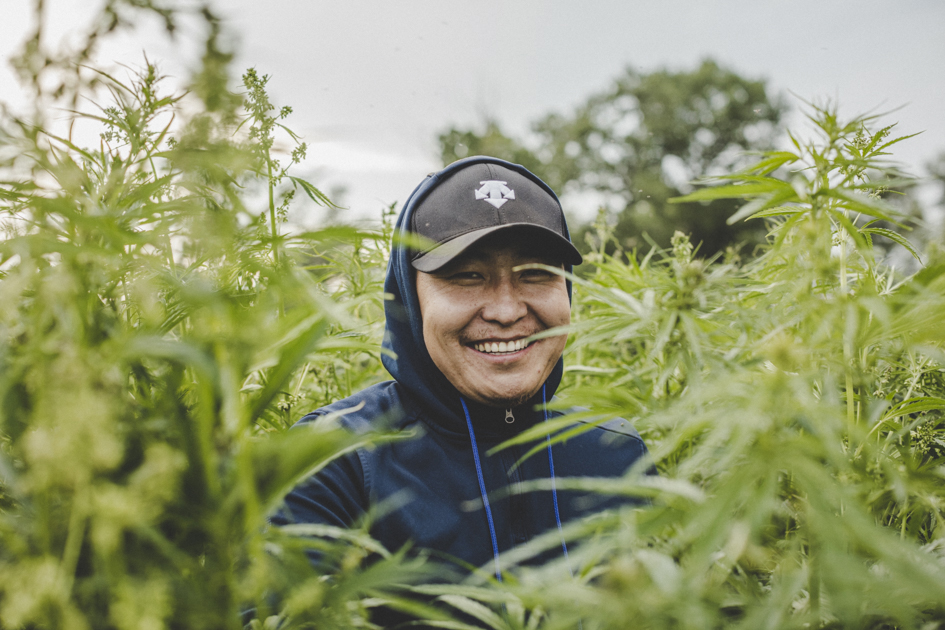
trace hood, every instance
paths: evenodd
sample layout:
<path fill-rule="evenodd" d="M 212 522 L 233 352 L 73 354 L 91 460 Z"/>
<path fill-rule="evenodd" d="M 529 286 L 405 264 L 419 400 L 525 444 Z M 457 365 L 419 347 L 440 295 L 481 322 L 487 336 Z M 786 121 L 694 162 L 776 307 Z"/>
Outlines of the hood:
<path fill-rule="evenodd" d="M 426 411 L 426 416 L 440 428 L 459 435 L 467 435 L 465 420 L 458 391 L 437 368 L 430 356 L 424 342 L 422 321 L 409 249 L 395 244 L 387 269 L 385 288 L 388 298 L 385 302 L 386 323 L 383 347 L 394 355 L 383 354 L 382 363 L 391 375 Z M 513 410 L 517 421 L 512 424 L 504 423 L 505 411 L 467 401 L 472 419 L 481 438 L 502 439 L 511 436 L 539 420 L 535 408 L 543 402 L 540 389 L 535 397 Z M 412 193 L 399 214 L 394 231 L 395 239 L 408 233 L 412 213 L 422 199 L 455 171 L 472 163 L 494 163 L 519 172 L 542 186 L 557 200 L 555 193 L 543 182 L 524 167 L 491 157 L 473 157 L 455 162 L 438 172 L 430 174 Z M 560 383 L 563 371 L 563 360 L 559 359 L 545 383 L 545 394 L 549 401 Z M 567 282 L 569 298 L 571 294 L 571 283 Z M 571 265 L 564 267 L 570 273 Z"/>

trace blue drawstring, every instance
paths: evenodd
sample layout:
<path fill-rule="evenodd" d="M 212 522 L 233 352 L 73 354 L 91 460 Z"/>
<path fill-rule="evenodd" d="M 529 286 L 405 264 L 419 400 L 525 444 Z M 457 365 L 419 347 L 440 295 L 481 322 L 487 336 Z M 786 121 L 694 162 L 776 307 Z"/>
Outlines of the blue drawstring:
<path fill-rule="evenodd" d="M 496 577 L 498 581 L 502 582 L 496 533 L 490 505 L 487 496 L 475 434 L 467 406 L 464 399 L 460 397 L 461 404 L 464 412 L 471 443 L 480 491 L 486 514 L 492 543 Z M 570 574 L 573 580 L 574 574 L 569 561 L 568 551 L 560 517 L 556 487 L 552 449 L 550 436 L 546 435 L 547 448 L 554 510 L 556 523 L 561 539 L 563 554 Z M 546 401 L 545 387 L 543 384 L 542 389 L 543 414 L 544 422 L 548 422 L 548 415 Z"/>
<path fill-rule="evenodd" d="M 546 435 L 546 439 L 553 501 L 556 523 L 561 539 L 563 554 L 571 577 L 574 578 L 574 574 L 569 561 L 568 551 L 559 513 L 552 449 L 550 435 Z M 545 387 L 543 384 L 542 389 L 543 413 L 545 422 L 548 423 L 548 415 L 546 401 Z"/>
<path fill-rule="evenodd" d="M 568 551 L 559 514 L 552 450 L 550 435 L 546 434 L 546 438 L 553 498 L 554 508 L 557 527 L 561 538 L 564 559 L 571 578 L 574 579 L 574 573 L 570 564 Z M 544 421 L 548 423 L 548 416 L 545 389 L 544 384 L 542 387 L 542 393 Z M 578 623 L 579 630 L 583 630 L 583 621 L 579 618 Z"/>
<path fill-rule="evenodd" d="M 470 437 L 480 490 L 487 518 L 492 543 L 495 566 L 495 576 L 500 583 L 502 580 L 499 562 L 499 554 L 494 523 L 489 502 L 487 496 L 480 461 L 476 439 L 468 410 L 464 398 L 460 398 L 464 412 Z"/>

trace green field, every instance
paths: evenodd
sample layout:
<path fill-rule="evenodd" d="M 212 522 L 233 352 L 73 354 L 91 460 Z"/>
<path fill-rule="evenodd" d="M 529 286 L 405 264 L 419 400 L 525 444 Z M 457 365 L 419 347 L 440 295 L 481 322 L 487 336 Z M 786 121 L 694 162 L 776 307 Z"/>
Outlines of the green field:
<path fill-rule="evenodd" d="M 379 364 L 383 314 L 382 283 L 396 208 L 385 211 L 373 230 L 333 224 L 305 233 L 286 223 L 287 210 L 304 198 L 329 208 L 333 201 L 293 171 L 308 149 L 290 130 L 292 109 L 270 105 L 263 74 L 234 72 L 209 14 L 206 50 L 187 95 L 167 93 L 153 65 L 120 77 L 85 66 L 90 50 L 51 60 L 28 42 L 17 64 L 33 102 L 32 114 L 0 120 L 0 628 L 142 629 L 367 627 L 371 607 L 400 607 L 441 627 L 540 628 L 940 628 L 945 617 L 945 253 L 913 248 L 892 195 L 909 184 L 887 161 L 900 137 L 871 117 L 842 121 L 831 106 L 806 109 L 817 136 L 755 157 L 749 166 L 703 183 L 676 204 L 736 199 L 728 223 L 748 222 L 768 235 L 756 250 L 701 257 L 686 233 L 676 232 L 669 247 L 627 245 L 604 218 L 585 230 L 593 247 L 574 280 L 575 308 L 559 404 L 592 408 L 594 419 L 628 418 L 648 443 L 659 477 L 632 470 L 620 480 L 573 480 L 574 487 L 646 498 L 646 503 L 566 526 L 575 578 L 559 559 L 538 567 L 525 561 L 560 541 L 537 539 L 502 562 L 509 576 L 497 584 L 488 569 L 459 584 L 443 584 L 436 562 L 414 549 L 382 549 L 361 529 L 298 526 L 276 532 L 265 519 L 292 485 L 329 459 L 363 442 L 406 439 L 397 435 L 352 436 L 326 423 L 311 431 L 285 431 L 304 414 L 387 377 Z M 883 263 L 880 248 L 894 243 L 914 254 L 920 271 L 906 277 Z M 80 146 L 61 116 L 88 97 L 101 106 L 73 116 L 97 141 Z M 317 547 L 337 569 L 329 575 L 315 574 L 304 554 Z M 541 448 L 553 425 L 520 438 Z M 97 38 L 115 28 L 104 15 Z"/>

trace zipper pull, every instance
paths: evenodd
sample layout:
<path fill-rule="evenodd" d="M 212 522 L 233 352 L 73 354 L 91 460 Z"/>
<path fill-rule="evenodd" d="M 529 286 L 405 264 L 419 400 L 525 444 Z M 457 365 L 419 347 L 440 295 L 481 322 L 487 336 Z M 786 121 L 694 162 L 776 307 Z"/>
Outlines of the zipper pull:
<path fill-rule="evenodd" d="M 514 423 L 515 419 L 512 413 L 512 409 L 510 408 L 506 409 L 505 422 L 509 424 Z"/>

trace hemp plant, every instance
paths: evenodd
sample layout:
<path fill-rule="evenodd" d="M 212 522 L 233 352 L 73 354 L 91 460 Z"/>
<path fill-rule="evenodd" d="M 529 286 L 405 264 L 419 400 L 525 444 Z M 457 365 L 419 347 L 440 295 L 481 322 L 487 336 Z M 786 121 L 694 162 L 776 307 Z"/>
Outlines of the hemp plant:
<path fill-rule="evenodd" d="M 43 72 L 61 72 L 61 65 L 43 64 L 42 39 L 32 40 L 23 62 L 37 73 L 25 75 L 38 115 L 21 119 L 4 113 L 0 121 L 0 626 L 6 628 L 240 628 L 240 611 L 252 607 L 261 620 L 277 612 L 271 603 L 300 601 L 320 583 L 305 554 L 314 547 L 343 566 L 313 612 L 286 608 L 345 627 L 366 620 L 369 598 L 395 592 L 428 570 L 384 551 L 370 576 L 359 560 L 372 552 L 362 536 L 333 531 L 321 539 L 266 529 L 267 518 L 287 488 L 329 459 L 378 436 L 352 436 L 330 423 L 288 434 L 271 430 L 280 405 L 306 363 L 324 353 L 361 352 L 366 344 L 348 331 L 362 324 L 347 304 L 325 287 L 346 270 L 316 274 L 290 262 L 313 252 L 376 238 L 374 231 L 335 227 L 296 235 L 259 234 L 260 214 L 245 192 L 261 179 L 274 186 L 261 155 L 272 165 L 278 150 L 261 136 L 240 139 L 238 101 L 228 87 L 227 52 L 218 48 L 219 24 L 210 11 L 197 11 L 208 32 L 203 60 L 188 94 L 164 94 L 158 68 L 148 60 L 125 81 L 113 73 L 84 68 L 63 85 Z M 84 133 L 57 133 L 46 124 L 46 106 L 101 101 L 101 106 L 71 111 L 69 125 Z M 105 10 L 133 10 L 125 4 L 109 2 Z M 292 177 L 279 167 L 272 177 Z"/>
<path fill-rule="evenodd" d="M 807 141 L 792 140 L 793 150 L 764 153 L 754 164 L 684 198 L 687 202 L 731 197 L 748 201 L 730 220 L 767 221 L 770 241 L 757 257 L 743 262 L 733 255 L 707 262 L 695 259 L 688 238 L 677 233 L 671 251 L 595 253 L 589 277 L 574 277 L 576 310 L 560 407 L 591 407 L 570 417 L 588 423 L 619 416 L 630 419 L 648 442 L 659 478 L 632 471 L 623 480 L 557 480 L 558 489 L 639 496 L 646 504 L 570 525 L 572 581 L 562 560 L 540 567 L 521 566 L 515 583 L 500 589 L 527 609 L 543 611 L 545 627 L 652 628 L 936 628 L 945 616 L 945 483 L 945 337 L 940 323 L 945 307 L 945 262 L 931 256 L 916 275 L 901 278 L 874 253 L 872 238 L 888 238 L 919 255 L 900 232 L 873 222 L 897 226 L 898 215 L 883 198 L 903 182 L 902 173 L 886 161 L 886 151 L 900 140 L 886 127 L 872 132 L 870 117 L 842 122 L 833 108 L 814 108 L 809 117 L 818 135 Z M 533 430 L 517 439 L 568 439 L 565 421 Z M 522 561 L 555 545 L 549 538 L 515 551 L 505 563 Z M 471 589 L 465 596 L 481 603 L 488 601 Z M 520 627 L 518 620 L 494 627 Z"/>
<path fill-rule="evenodd" d="M 242 81 L 247 93 L 243 104 L 247 112 L 243 123 L 249 123 L 249 138 L 253 153 L 258 157 L 264 167 L 268 197 L 269 223 L 273 259 L 279 263 L 279 235 L 277 223 L 286 221 L 288 209 L 293 199 L 295 191 L 300 187 L 317 205 L 337 208 L 326 195 L 308 181 L 288 174 L 289 169 L 306 158 L 307 146 L 295 132 L 282 123 L 292 112 L 291 106 L 282 106 L 274 116 L 275 106 L 271 103 L 266 88 L 270 75 L 259 75 L 253 67 L 243 74 Z M 274 155 L 275 132 L 279 129 L 286 133 L 293 144 L 288 162 L 284 167 Z M 286 177 L 292 182 L 294 188 L 283 192 L 278 207 L 275 199 L 277 189 Z"/>
<path fill-rule="evenodd" d="M 366 628 L 374 606 L 392 606 L 436 627 L 523 630 L 570 628 L 935 628 L 945 619 L 945 332 L 945 259 L 910 245 L 887 198 L 905 181 L 884 155 L 901 139 L 869 117 L 842 121 L 833 108 L 812 108 L 815 134 L 685 197 L 688 203 L 727 197 L 747 202 L 730 220 L 765 222 L 768 244 L 747 260 L 731 250 L 709 261 L 697 258 L 699 244 L 678 232 L 667 250 L 624 251 L 605 220 L 597 221 L 590 271 L 574 277 L 574 315 L 559 408 L 591 407 L 523 434 L 518 441 L 566 440 L 584 424 L 622 416 L 645 436 L 658 477 L 632 469 L 623 479 L 556 479 L 563 500 L 595 501 L 597 492 L 639 497 L 643 503 L 567 525 L 569 558 L 558 557 L 558 532 L 536 538 L 501 559 L 509 574 L 500 585 L 477 571 L 461 584 L 445 583 L 433 560 L 417 549 L 384 550 L 366 534 L 383 507 L 350 530 L 307 524 L 271 531 L 265 521 L 287 489 L 329 460 L 353 448 L 408 436 L 348 434 L 329 418 L 308 429 L 285 430 L 305 413 L 380 380 L 384 264 L 389 254 L 393 206 L 385 210 L 380 230 L 331 225 L 309 232 L 280 231 L 300 188 L 323 208 L 330 203 L 316 187 L 291 174 L 308 148 L 284 124 L 291 110 L 271 105 L 267 76 L 246 72 L 241 96 L 230 89 L 230 51 L 220 48 L 221 22 L 203 5 L 189 14 L 207 27 L 202 58 L 187 93 L 166 94 L 157 65 L 148 60 L 127 75 L 91 67 L 95 41 L 134 24 L 135 11 L 152 12 L 172 31 L 181 13 L 156 2 L 109 0 L 73 58 L 49 53 L 41 15 L 16 64 L 34 106 L 28 118 L 0 114 L 0 628 L 241 628 Z M 875 254 L 874 239 L 889 239 L 921 258 L 922 270 L 904 278 Z M 50 125 L 52 108 L 69 113 L 66 126 Z M 266 190 L 264 205 L 251 192 Z"/>

